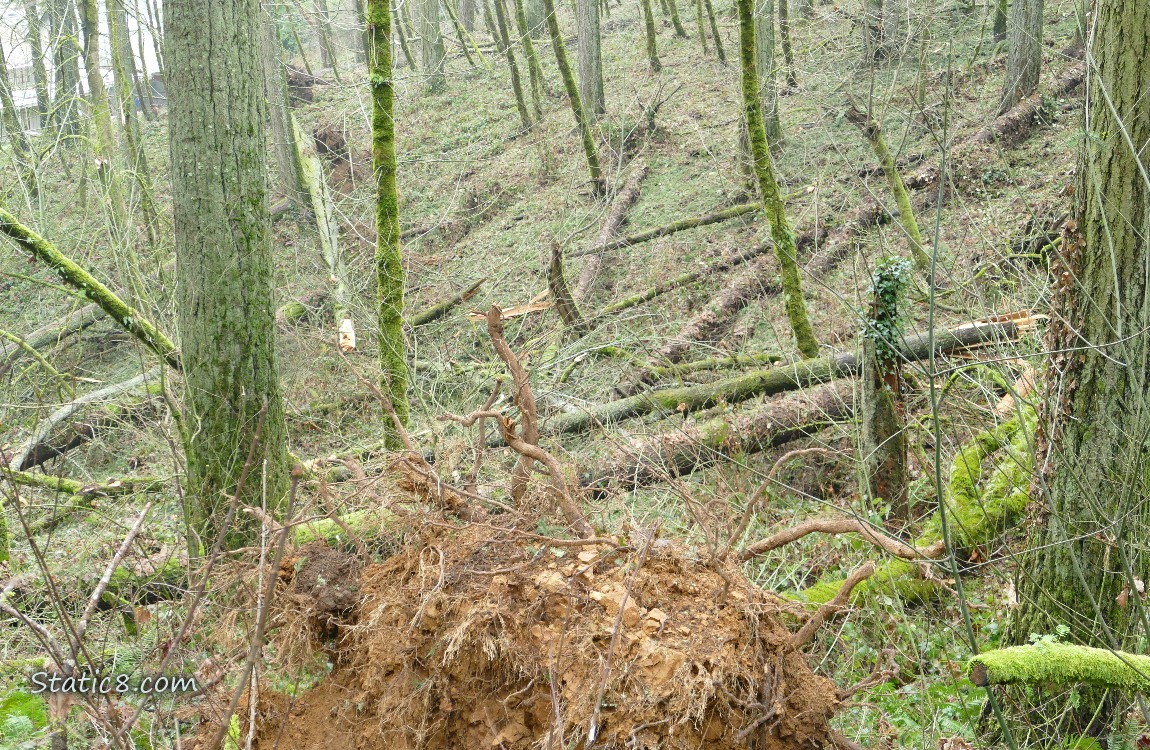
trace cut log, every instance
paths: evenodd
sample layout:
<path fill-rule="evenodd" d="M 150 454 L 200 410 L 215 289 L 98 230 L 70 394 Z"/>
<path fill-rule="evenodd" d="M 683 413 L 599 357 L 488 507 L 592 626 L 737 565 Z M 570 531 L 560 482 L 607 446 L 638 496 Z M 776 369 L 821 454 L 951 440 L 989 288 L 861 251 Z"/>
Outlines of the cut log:
<path fill-rule="evenodd" d="M 843 381 L 785 395 L 766 402 L 752 409 L 694 424 L 684 424 L 667 433 L 634 441 L 604 461 L 582 472 L 579 480 L 583 487 L 598 491 L 613 487 L 620 490 L 628 490 L 661 482 L 669 478 L 687 474 L 729 456 L 755 453 L 816 432 L 826 426 L 850 417 L 853 413 L 853 384 Z"/>
<path fill-rule="evenodd" d="M 626 219 L 627 213 L 639 197 L 641 184 L 648 172 L 647 164 L 639 164 L 633 170 L 614 200 L 605 222 L 598 236 L 595 244 L 597 247 L 605 245 L 616 235 Z M 592 253 L 588 257 L 572 292 L 572 299 L 577 303 L 585 300 L 602 267 L 601 253 Z"/>
<path fill-rule="evenodd" d="M 985 652 L 971 659 L 969 663 L 971 681 L 980 686 L 1015 684 L 1072 686 L 1085 685 L 1138 693 L 1150 693 L 1150 656 L 1056 642 L 1040 641 L 1032 645 L 1018 646 Z"/>
<path fill-rule="evenodd" d="M 599 405 L 578 413 L 560 415 L 550 420 L 543 432 L 545 436 L 586 431 L 596 426 L 653 413 L 691 412 L 710 407 L 720 402 L 737 403 L 761 395 L 770 395 L 798 389 L 857 374 L 860 366 L 860 355 L 852 352 L 831 357 L 803 360 L 787 365 L 752 371 L 707 384 L 651 391 Z M 934 348 L 938 354 L 977 344 L 1015 339 L 1019 331 L 1019 324 L 1014 319 L 995 322 L 974 323 L 935 333 Z M 906 361 L 911 362 L 929 358 L 930 338 L 928 334 L 915 334 L 898 343 L 897 352 Z"/>

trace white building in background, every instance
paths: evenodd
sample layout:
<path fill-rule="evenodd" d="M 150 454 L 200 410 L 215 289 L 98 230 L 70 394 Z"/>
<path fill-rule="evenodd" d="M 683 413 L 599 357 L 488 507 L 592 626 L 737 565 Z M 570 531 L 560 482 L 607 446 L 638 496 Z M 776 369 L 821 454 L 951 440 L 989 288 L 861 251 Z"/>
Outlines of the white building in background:
<path fill-rule="evenodd" d="M 39 131 L 41 124 L 37 104 L 31 52 L 25 20 L 24 3 L 13 0 L 0 0 L 0 41 L 3 47 L 17 117 L 26 129 L 32 132 Z M 160 20 L 147 17 L 147 0 L 134 3 L 128 2 L 127 23 L 132 50 L 141 80 L 145 68 L 151 79 L 151 90 L 154 102 L 163 103 L 163 87 L 157 76 L 158 66 L 152 29 Z M 55 98 L 54 52 L 57 40 L 52 38 L 46 0 L 37 3 L 40 14 L 41 44 L 48 78 L 50 97 Z M 101 1 L 99 10 L 100 62 L 102 76 L 110 94 L 115 83 L 110 54 L 110 41 L 105 4 Z M 82 54 L 79 63 L 81 92 L 87 94 L 87 75 Z M 141 18 L 137 18 L 133 6 L 140 9 Z M 136 99 L 137 108 L 144 105 Z"/>

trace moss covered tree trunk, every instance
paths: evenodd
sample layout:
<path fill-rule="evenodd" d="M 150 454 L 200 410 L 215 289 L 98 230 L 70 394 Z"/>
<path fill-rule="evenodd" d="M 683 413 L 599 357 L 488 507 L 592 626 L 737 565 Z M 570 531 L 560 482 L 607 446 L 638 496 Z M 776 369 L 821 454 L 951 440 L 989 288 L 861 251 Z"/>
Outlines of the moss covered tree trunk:
<path fill-rule="evenodd" d="M 818 356 L 818 344 L 808 319 L 797 257 L 797 248 L 794 235 L 786 215 L 785 205 L 774 172 L 765 131 L 760 100 L 760 88 L 756 64 L 754 0 L 737 0 L 739 27 L 743 106 L 753 165 L 760 196 L 771 227 L 771 233 L 780 267 L 786 312 L 799 351 L 806 357 Z"/>
<path fill-rule="evenodd" d="M 1150 566 L 1150 505 L 1150 461 L 1146 446 L 1150 430 L 1150 340 L 1144 333 L 1150 325 L 1150 297 L 1145 273 L 1150 252 L 1150 185 L 1147 181 L 1150 105 L 1145 93 L 1150 79 L 1150 5 L 1141 0 L 1113 0 L 1097 5 L 1088 57 L 1093 72 L 1088 81 L 1086 134 L 1079 164 L 1075 209 L 1066 226 L 1061 250 L 1051 263 L 1055 285 L 1047 343 L 1052 355 L 1046 381 L 1045 412 L 1035 500 L 1043 508 L 1044 524 L 1035 530 L 1028 559 L 1020 565 L 1019 606 L 1004 635 L 1004 645 L 1026 645 L 1031 633 L 1053 634 L 1060 625 L 1069 629 L 1065 640 L 1087 645 L 1139 651 L 1144 648 L 1146 604 L 1136 593 L 1135 578 L 1144 578 Z M 1066 716 L 1072 731 L 1104 730 L 1112 707 L 1095 691 L 1068 708 Z M 1046 716 L 1060 715 L 1048 706 Z"/>
<path fill-rule="evenodd" d="M 707 31 L 702 0 L 694 0 L 695 11 L 696 15 L 697 32 L 704 56 L 709 52 L 707 42 Z"/>
<path fill-rule="evenodd" d="M 576 80 L 567 58 L 565 46 L 559 26 L 553 0 L 544 0 L 545 20 L 560 73 L 580 134 L 589 173 L 593 194 L 598 197 L 606 194 L 606 187 L 599 161 L 597 149 L 589 120 L 581 98 Z M 649 0 L 642 0 L 647 6 L 649 11 Z"/>
<path fill-rule="evenodd" d="M 439 0 L 416 0 L 416 14 L 417 32 L 420 38 L 420 61 L 423 69 L 426 89 L 429 93 L 437 93 L 443 91 L 446 85 L 444 68 L 445 62 L 445 50 L 440 27 Z"/>
<path fill-rule="evenodd" d="M 165 24 L 174 230 L 177 265 L 177 304 L 186 391 L 188 490 L 193 553 L 212 547 L 231 497 L 260 508 L 264 487 L 268 507 L 277 507 L 286 494 L 289 466 L 277 364 L 264 122 L 267 118 L 261 58 L 262 14 L 258 0 L 169 0 L 165 7 Z M 233 548 L 252 542 L 254 529 L 240 514 L 226 540 Z M 246 465 L 248 477 L 239 487 Z"/>
<path fill-rule="evenodd" d="M 514 7 L 516 26 L 528 65 L 535 119 L 537 122 L 543 118 L 543 101 L 546 88 L 545 81 L 539 57 L 533 41 L 525 9 L 524 0 L 514 0 Z"/>
<path fill-rule="evenodd" d="M 645 42 L 648 60 L 652 72 L 659 72 L 662 67 L 661 63 L 658 57 L 656 35 L 656 29 L 653 12 L 651 5 L 651 0 L 640 0 L 643 18 Z"/>
<path fill-rule="evenodd" d="M 398 419 L 406 425 L 409 410 L 407 396 L 408 376 L 402 318 L 404 290 L 404 278 L 400 255 L 400 228 L 396 179 L 396 161 L 394 113 L 394 81 L 392 77 L 391 36 L 391 17 L 388 0 L 368 0 L 367 13 L 368 28 L 372 41 L 369 52 L 369 72 L 373 103 L 372 118 L 372 152 L 376 191 L 376 214 L 377 242 L 375 255 L 380 369 L 383 380 L 383 390 L 389 397 Z M 387 425 L 385 434 L 388 447 L 395 449 L 402 446 L 399 434 L 393 425 Z"/>
<path fill-rule="evenodd" d="M 717 56 L 721 64 L 726 65 L 726 56 L 712 0 L 703 0 L 704 5 L 708 18 L 714 44 Z"/>
<path fill-rule="evenodd" d="M 523 129 L 527 130 L 531 128 L 532 122 L 531 116 L 528 110 L 522 84 L 521 77 L 513 46 L 511 42 L 506 15 L 506 10 L 503 0 L 493 0 L 497 22 L 497 45 L 506 58 L 509 68 L 512 88 Z"/>
<path fill-rule="evenodd" d="M 580 95 L 588 117 L 597 118 L 605 113 L 601 51 L 599 0 L 576 0 L 577 18 L 579 86 Z"/>
<path fill-rule="evenodd" d="M 668 9 L 676 37 L 687 38 L 687 34 L 680 18 L 677 4 L 677 0 L 667 0 Z"/>
<path fill-rule="evenodd" d="M 1014 0 L 1010 13 L 1010 35 L 1007 67 L 1000 113 L 1005 112 L 1037 89 L 1040 77 L 1043 30 L 1043 12 L 1044 0 Z"/>
<path fill-rule="evenodd" d="M 787 85 L 791 87 L 797 86 L 797 75 L 795 67 L 788 0 L 778 0 L 779 28 Z"/>

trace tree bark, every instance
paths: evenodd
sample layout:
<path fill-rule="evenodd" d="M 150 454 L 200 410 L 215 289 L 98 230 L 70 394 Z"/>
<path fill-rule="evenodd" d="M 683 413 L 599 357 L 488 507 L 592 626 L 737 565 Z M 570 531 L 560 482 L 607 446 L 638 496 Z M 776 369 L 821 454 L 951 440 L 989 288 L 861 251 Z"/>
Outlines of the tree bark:
<path fill-rule="evenodd" d="M 498 32 L 497 45 L 506 58 L 509 66 L 512 88 L 521 122 L 522 129 L 529 130 L 532 126 L 532 121 L 525 99 L 519 70 L 515 55 L 514 48 L 511 43 L 506 16 L 506 10 L 503 0 L 492 0 L 494 5 Z"/>
<path fill-rule="evenodd" d="M 288 96 L 286 72 L 282 62 L 280 45 L 275 17 L 267 10 L 261 13 L 262 24 L 261 51 L 264 91 L 268 103 L 271 144 L 276 166 L 278 193 L 297 206 L 304 205 L 305 188 L 302 177 L 302 166 L 298 159 L 288 107 Z"/>
<path fill-rule="evenodd" d="M 794 56 L 792 43 L 788 0 L 778 0 L 779 16 L 779 28 L 787 85 L 792 88 L 797 86 L 797 74 L 795 68 Z"/>
<path fill-rule="evenodd" d="M 400 252 L 400 227 L 397 190 L 394 109 L 395 88 L 392 71 L 391 38 L 391 16 L 389 0 L 367 0 L 368 27 L 372 38 L 369 59 L 369 77 L 372 94 L 372 156 L 376 187 L 376 217 L 377 240 L 375 256 L 379 350 L 379 361 L 383 388 L 399 421 L 406 425 L 409 414 L 407 393 L 408 371 L 403 326 L 404 276 Z M 385 425 L 385 443 L 391 450 L 403 445 L 398 429 L 391 423 Z"/>
<path fill-rule="evenodd" d="M 676 36 L 680 38 L 687 38 L 687 34 L 680 18 L 677 4 L 677 0 L 667 0 L 668 7 L 672 23 Z"/>
<path fill-rule="evenodd" d="M 1009 49 L 1004 89 L 999 114 L 1004 113 L 1036 90 L 1040 78 L 1043 31 L 1043 12 L 1044 0 L 1015 0 L 1011 8 Z"/>
<path fill-rule="evenodd" d="M 46 123 L 51 109 L 49 90 L 48 77 L 44 61 L 44 56 L 40 13 L 35 0 L 25 0 L 24 5 L 25 20 L 27 29 L 26 37 L 29 45 L 37 100 L 37 107 L 42 123 Z"/>
<path fill-rule="evenodd" d="M 579 90 L 588 117 L 596 119 L 605 113 L 601 51 L 599 7 L 598 0 L 576 0 L 578 47 Z"/>
<path fill-rule="evenodd" d="M 543 101 L 546 88 L 545 79 L 539 58 L 533 40 L 525 9 L 524 0 L 514 0 L 514 8 L 516 25 L 524 52 L 527 59 L 534 109 L 535 121 L 540 121 L 543 116 Z"/>
<path fill-rule="evenodd" d="M 780 268 L 787 316 L 799 351 L 806 357 L 815 357 L 818 352 L 818 344 L 808 319 L 797 257 L 796 240 L 786 215 L 785 205 L 774 173 L 764 126 L 759 96 L 760 89 L 756 65 L 756 49 L 753 0 L 738 0 L 743 106 L 755 174 L 760 196 L 771 227 L 771 234 Z"/>
<path fill-rule="evenodd" d="M 767 138 L 774 154 L 780 152 L 783 144 L 783 133 L 779 116 L 777 80 L 775 61 L 774 8 L 775 0 L 755 0 L 755 11 L 756 68 L 759 76 L 761 101 Z"/>
<path fill-rule="evenodd" d="M 416 14 L 417 30 L 421 40 L 420 49 L 420 58 L 425 77 L 426 90 L 433 94 L 443 91 L 446 85 L 444 66 L 445 62 L 445 50 L 440 29 L 439 0 L 417 0 Z"/>
<path fill-rule="evenodd" d="M 712 0 L 703 0 L 704 5 L 709 21 L 712 37 L 720 64 L 726 65 L 726 56 Z"/>
<path fill-rule="evenodd" d="M 258 0 L 170 0 L 166 7 L 165 23 L 173 208 L 177 277 L 176 304 L 180 325 L 186 392 L 187 456 L 191 554 L 198 555 L 210 548 L 218 533 L 230 498 L 242 505 L 279 507 L 287 492 L 289 461 L 275 341 L 273 264 L 270 237 L 266 156 L 264 79 L 261 55 L 263 18 Z M 236 520 L 225 539 L 231 548 L 251 544 L 255 527 Z"/>
<path fill-rule="evenodd" d="M 1142 333 L 1150 324 L 1145 272 L 1150 221 L 1150 187 L 1146 180 L 1146 144 L 1150 142 L 1150 105 L 1145 94 L 1150 75 L 1150 6 L 1139 0 L 1119 0 L 1097 4 L 1087 60 L 1093 72 L 1088 81 L 1087 137 L 1082 139 L 1075 206 L 1050 272 L 1055 282 L 1047 344 L 1052 355 L 1047 376 L 1035 498 L 1043 506 L 1045 523 L 1034 530 L 1029 557 L 1019 567 L 1019 605 L 1004 634 L 1004 645 L 1025 645 L 1031 633 L 1052 634 L 1060 625 L 1069 629 L 1066 640 L 1109 649 L 1131 649 L 1145 639 L 1143 606 L 1135 577 L 1144 576 L 1149 563 L 1150 510 L 1144 500 L 1150 490 L 1142 442 L 1150 427 L 1150 376 L 1143 364 L 1150 355 L 1150 340 Z M 1068 706 L 1062 728 L 1075 733 L 1105 731 L 1117 702 L 1091 690 L 1074 706 Z M 1047 706 L 1048 716 L 1062 710 Z"/>
<path fill-rule="evenodd" d="M 545 20 L 560 73 L 580 135 L 587 164 L 593 195 L 600 197 L 606 194 L 606 184 L 601 171 L 597 149 L 589 120 L 581 98 L 576 80 L 567 58 L 565 45 L 559 28 L 553 0 L 544 0 Z M 649 6 L 649 0 L 641 0 L 645 3 Z"/>
<path fill-rule="evenodd" d="M 644 33 L 648 62 L 652 72 L 659 72 L 662 66 L 657 54 L 656 30 L 653 12 L 651 6 L 651 0 L 640 0 L 643 18 L 644 28 Z"/>
<path fill-rule="evenodd" d="M 996 45 L 1005 41 L 1007 37 L 1007 22 L 1008 16 L 1009 0 L 995 0 L 995 11 L 993 23 L 992 39 Z"/>

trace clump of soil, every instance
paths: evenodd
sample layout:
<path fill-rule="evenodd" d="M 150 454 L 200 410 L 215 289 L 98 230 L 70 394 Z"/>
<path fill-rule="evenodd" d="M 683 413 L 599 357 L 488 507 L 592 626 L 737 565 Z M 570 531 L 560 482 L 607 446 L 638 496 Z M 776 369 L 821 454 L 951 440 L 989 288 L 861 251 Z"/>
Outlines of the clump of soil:
<path fill-rule="evenodd" d="M 283 564 L 280 579 L 291 582 L 285 597 L 297 610 L 306 614 L 320 634 L 331 636 L 360 601 L 359 582 L 362 567 L 355 557 L 330 547 L 325 542 L 311 542 L 300 549 L 297 555 Z"/>
<path fill-rule="evenodd" d="M 357 604 L 340 627 L 340 653 L 335 670 L 318 687 L 300 696 L 263 695 L 257 734 L 260 748 L 357 748 L 361 750 L 450 750 L 458 748 L 659 748 L 788 750 L 833 744 L 835 737 L 827 723 L 840 703 L 834 683 L 812 673 L 803 654 L 790 648 L 791 634 L 777 616 L 789 606 L 749 584 L 733 565 L 718 571 L 671 542 L 553 546 L 530 535 L 480 524 L 449 528 L 433 526 L 397 555 L 362 572 Z"/>

